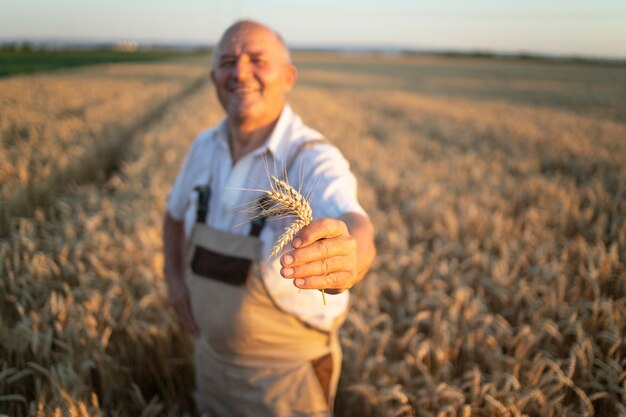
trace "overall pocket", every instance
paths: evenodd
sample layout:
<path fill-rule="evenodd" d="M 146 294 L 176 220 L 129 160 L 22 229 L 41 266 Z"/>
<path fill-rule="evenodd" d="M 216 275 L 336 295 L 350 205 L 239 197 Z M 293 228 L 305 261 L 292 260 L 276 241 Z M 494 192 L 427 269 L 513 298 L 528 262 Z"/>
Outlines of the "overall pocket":
<path fill-rule="evenodd" d="M 248 277 L 252 261 L 245 258 L 221 254 L 201 246 L 195 246 L 194 253 L 191 262 L 191 269 L 193 273 L 201 277 L 218 281 L 228 284 L 238 286 L 244 285 Z"/>

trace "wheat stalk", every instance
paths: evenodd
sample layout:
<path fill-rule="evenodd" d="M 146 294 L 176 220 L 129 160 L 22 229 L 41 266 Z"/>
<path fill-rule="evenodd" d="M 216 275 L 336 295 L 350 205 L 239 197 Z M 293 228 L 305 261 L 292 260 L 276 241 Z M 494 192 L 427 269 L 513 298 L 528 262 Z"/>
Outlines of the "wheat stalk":
<path fill-rule="evenodd" d="M 259 202 L 261 209 L 257 216 L 268 217 L 273 217 L 291 215 L 297 218 L 292 224 L 285 228 L 284 232 L 279 236 L 274 245 L 271 252 L 270 257 L 277 255 L 294 237 L 296 233 L 312 222 L 312 210 L 308 201 L 304 196 L 285 181 L 278 178 L 270 174 L 270 190 L 265 191 L 266 197 Z M 326 304 L 325 292 L 322 288 L 322 294 L 324 305 Z"/>

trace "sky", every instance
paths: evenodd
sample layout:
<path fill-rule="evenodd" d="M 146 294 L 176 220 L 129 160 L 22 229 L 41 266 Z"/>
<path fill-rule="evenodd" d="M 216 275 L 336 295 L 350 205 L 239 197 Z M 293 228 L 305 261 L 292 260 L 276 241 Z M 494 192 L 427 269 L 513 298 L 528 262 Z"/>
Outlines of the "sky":
<path fill-rule="evenodd" d="M 426 50 L 482 51 L 514 53 L 530 53 L 618 58 L 626 58 L 626 1 L 622 0 L 440 0 L 436 1 L 414 0 L 343 0 L 290 1 L 284 0 L 5 0 L 0 0 L 0 39 L 27 40 L 61 39 L 66 40 L 124 40 L 203 43 L 214 44 L 226 27 L 236 19 L 251 18 L 271 26 L 283 36 L 290 47 L 399 47 Z"/>

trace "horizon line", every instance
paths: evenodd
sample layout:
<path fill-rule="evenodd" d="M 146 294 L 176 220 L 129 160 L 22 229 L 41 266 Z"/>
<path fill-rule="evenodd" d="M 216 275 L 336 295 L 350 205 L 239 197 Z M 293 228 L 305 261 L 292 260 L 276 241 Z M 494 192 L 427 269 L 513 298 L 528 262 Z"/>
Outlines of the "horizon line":
<path fill-rule="evenodd" d="M 483 47 L 434 47 L 407 45 L 392 43 L 362 43 L 338 42 L 328 43 L 296 42 L 288 43 L 289 49 L 295 52 L 302 51 L 359 52 L 401 53 L 467 55 L 521 58 L 536 58 L 564 60 L 585 60 L 626 62 L 626 56 L 593 54 L 589 53 L 540 51 L 528 49 L 507 50 Z M 126 38 L 73 38 L 51 37 L 0 37 L 0 47 L 8 43 L 19 44 L 31 44 L 50 47 L 54 46 L 63 47 L 86 47 L 107 46 L 122 42 L 136 42 L 140 47 L 164 47 L 176 49 L 213 49 L 217 42 L 195 40 L 177 39 L 160 39 L 138 38 L 134 39 Z"/>

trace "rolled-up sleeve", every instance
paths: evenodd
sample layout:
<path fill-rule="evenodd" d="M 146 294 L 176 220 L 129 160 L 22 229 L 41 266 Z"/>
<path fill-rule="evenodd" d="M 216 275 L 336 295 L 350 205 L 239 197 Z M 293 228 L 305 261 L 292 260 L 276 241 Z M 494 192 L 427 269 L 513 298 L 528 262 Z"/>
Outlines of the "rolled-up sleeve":
<path fill-rule="evenodd" d="M 178 174 L 167 199 L 167 210 L 170 216 L 176 220 L 183 221 L 189 204 L 189 196 L 194 185 L 197 181 L 198 171 L 200 167 L 199 164 L 201 161 L 202 153 L 206 141 L 206 135 L 201 134 L 193 143 Z"/>

